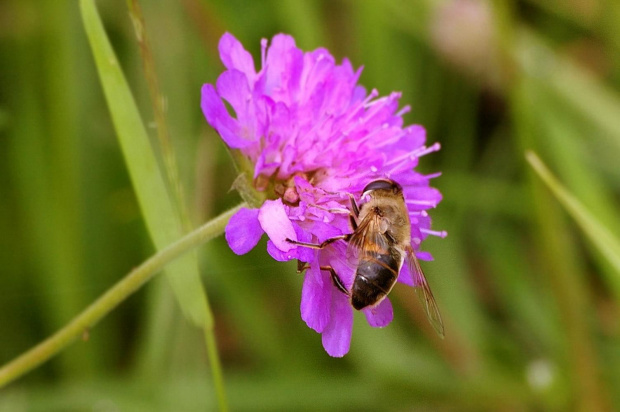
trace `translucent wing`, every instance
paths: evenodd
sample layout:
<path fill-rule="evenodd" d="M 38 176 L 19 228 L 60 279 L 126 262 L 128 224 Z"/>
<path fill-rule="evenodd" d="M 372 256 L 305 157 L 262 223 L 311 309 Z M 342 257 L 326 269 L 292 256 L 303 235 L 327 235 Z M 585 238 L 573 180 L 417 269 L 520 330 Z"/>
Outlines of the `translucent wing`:
<path fill-rule="evenodd" d="M 423 306 L 428 317 L 429 321 L 439 335 L 443 338 L 444 336 L 444 328 L 441 316 L 437 305 L 428 283 L 420 266 L 419 262 L 414 253 L 412 248 L 408 247 L 406 251 L 408 268 L 414 279 L 415 291 Z"/>
<path fill-rule="evenodd" d="M 376 214 L 369 213 L 358 225 L 357 229 L 353 233 L 348 242 L 347 253 L 347 257 L 350 259 L 355 258 L 356 260 L 359 256 L 360 251 L 383 253 L 387 253 L 389 246 L 388 240 L 385 234 L 381 230 L 383 226 L 382 218 Z"/>

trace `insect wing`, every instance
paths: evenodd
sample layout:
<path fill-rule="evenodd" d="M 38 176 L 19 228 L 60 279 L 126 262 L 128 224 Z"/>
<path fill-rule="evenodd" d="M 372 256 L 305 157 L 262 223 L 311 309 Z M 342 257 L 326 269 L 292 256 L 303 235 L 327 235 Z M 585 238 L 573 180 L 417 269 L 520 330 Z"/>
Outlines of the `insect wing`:
<path fill-rule="evenodd" d="M 437 304 L 417 258 L 414 253 L 412 248 L 410 246 L 407 250 L 407 259 L 408 268 L 412 276 L 413 276 L 415 291 L 426 312 L 429 321 L 439 335 L 443 338 L 444 336 L 444 328 L 443 323 Z"/>
<path fill-rule="evenodd" d="M 360 253 L 367 254 L 367 252 L 371 252 L 383 254 L 387 252 L 389 246 L 387 238 L 380 230 L 382 218 L 375 214 L 369 214 L 361 221 L 349 240 L 347 250 L 347 256 L 349 260 L 358 259 Z"/>

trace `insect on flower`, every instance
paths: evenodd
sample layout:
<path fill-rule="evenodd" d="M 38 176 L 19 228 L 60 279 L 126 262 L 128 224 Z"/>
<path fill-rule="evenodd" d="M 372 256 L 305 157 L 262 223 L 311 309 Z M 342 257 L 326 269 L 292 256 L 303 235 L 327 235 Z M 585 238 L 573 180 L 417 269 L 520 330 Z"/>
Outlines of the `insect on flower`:
<path fill-rule="evenodd" d="M 315 244 L 287 239 L 288 243 L 320 250 L 334 242 L 341 240 L 348 242 L 347 256 L 354 258 L 357 263 L 354 281 L 349 291 L 336 272 L 331 266 L 320 266 L 320 270 L 328 271 L 335 286 L 350 299 L 351 305 L 357 310 L 377 306 L 384 300 L 395 285 L 404 262 L 407 261 L 409 272 L 418 278 L 416 291 L 431 324 L 440 336 L 444 337 L 444 326 L 435 299 L 411 245 L 411 225 L 402 188 L 397 182 L 389 179 L 379 179 L 371 182 L 364 188 L 362 198 L 369 196 L 370 200 L 359 207 L 354 198 L 350 196 L 351 206 L 349 217 L 353 232 L 327 239 L 319 244 Z M 301 265 L 300 270 L 307 269 L 308 265 Z"/>
<path fill-rule="evenodd" d="M 260 66 L 256 67 L 253 57 L 233 35 L 225 33 L 218 46 L 225 69 L 214 84 L 204 84 L 201 105 L 207 121 L 236 156 L 242 158 L 247 187 L 259 200 L 236 212 L 226 227 L 226 240 L 234 253 L 241 255 L 256 247 L 263 235 L 267 236 L 267 252 L 277 261 L 297 260 L 305 271 L 300 304 L 301 319 L 321 336 L 323 347 L 330 356 L 342 357 L 350 350 L 354 309 L 360 309 L 371 327 L 385 327 L 392 321 L 394 313 L 388 294 L 396 282 L 415 287 L 422 297 L 433 326 L 442 333 L 441 318 L 417 260 L 432 260 L 432 255 L 421 247 L 428 235 L 446 237 L 446 232 L 432 230 L 431 218 L 427 211 L 437 206 L 443 197 L 429 182 L 441 173 L 424 175 L 416 171 L 419 159 L 440 149 L 440 143 L 426 144 L 426 131 L 421 125 L 405 125 L 403 116 L 410 110 L 409 106 L 399 107 L 400 91 L 383 96 L 375 89 L 368 90 L 357 82 L 362 72 L 344 57 L 340 63 L 324 48 L 303 52 L 292 37 L 281 33 L 261 41 Z"/>

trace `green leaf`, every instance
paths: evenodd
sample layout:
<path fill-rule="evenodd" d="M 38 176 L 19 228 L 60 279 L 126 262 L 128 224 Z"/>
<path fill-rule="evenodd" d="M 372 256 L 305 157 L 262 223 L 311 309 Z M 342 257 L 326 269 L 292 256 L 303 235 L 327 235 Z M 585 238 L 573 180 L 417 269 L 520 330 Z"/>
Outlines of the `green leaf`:
<path fill-rule="evenodd" d="M 586 207 L 561 185 L 538 156 L 534 152 L 526 151 L 526 158 L 535 171 L 556 197 L 562 205 L 574 219 L 589 239 L 609 262 L 617 272 L 620 275 L 620 240 L 616 237 L 603 225 L 598 221 Z M 616 292 L 620 291 L 620 277 L 612 279 Z"/>
<path fill-rule="evenodd" d="M 104 29 L 93 0 L 81 0 L 80 5 L 85 28 L 93 54 L 105 96 L 139 204 L 152 240 L 159 251 L 183 235 L 180 217 L 171 199 L 144 126 L 132 95 Z M 201 283 L 196 256 L 192 253 L 178 260 L 170 265 L 167 274 L 176 297 L 186 317 L 198 326 L 205 327 L 212 325 L 212 317 L 207 305 L 207 298 Z"/>

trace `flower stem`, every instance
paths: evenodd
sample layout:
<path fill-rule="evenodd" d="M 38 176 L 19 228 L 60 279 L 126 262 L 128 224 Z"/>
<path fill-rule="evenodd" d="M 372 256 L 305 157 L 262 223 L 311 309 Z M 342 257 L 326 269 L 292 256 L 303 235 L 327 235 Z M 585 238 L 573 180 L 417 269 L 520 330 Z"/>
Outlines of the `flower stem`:
<path fill-rule="evenodd" d="M 65 326 L 54 334 L 34 347 L 0 368 L 0 388 L 48 360 L 62 350 L 80 336 L 86 336 L 94 325 L 160 271 L 166 265 L 187 252 L 223 233 L 226 225 L 232 215 L 246 204 L 242 204 L 222 214 L 163 249 L 130 272 Z M 223 387 L 223 380 L 220 363 L 215 346 L 215 339 L 212 328 L 205 328 L 205 336 L 209 345 L 209 357 L 216 391 L 221 410 L 228 410 Z"/>

